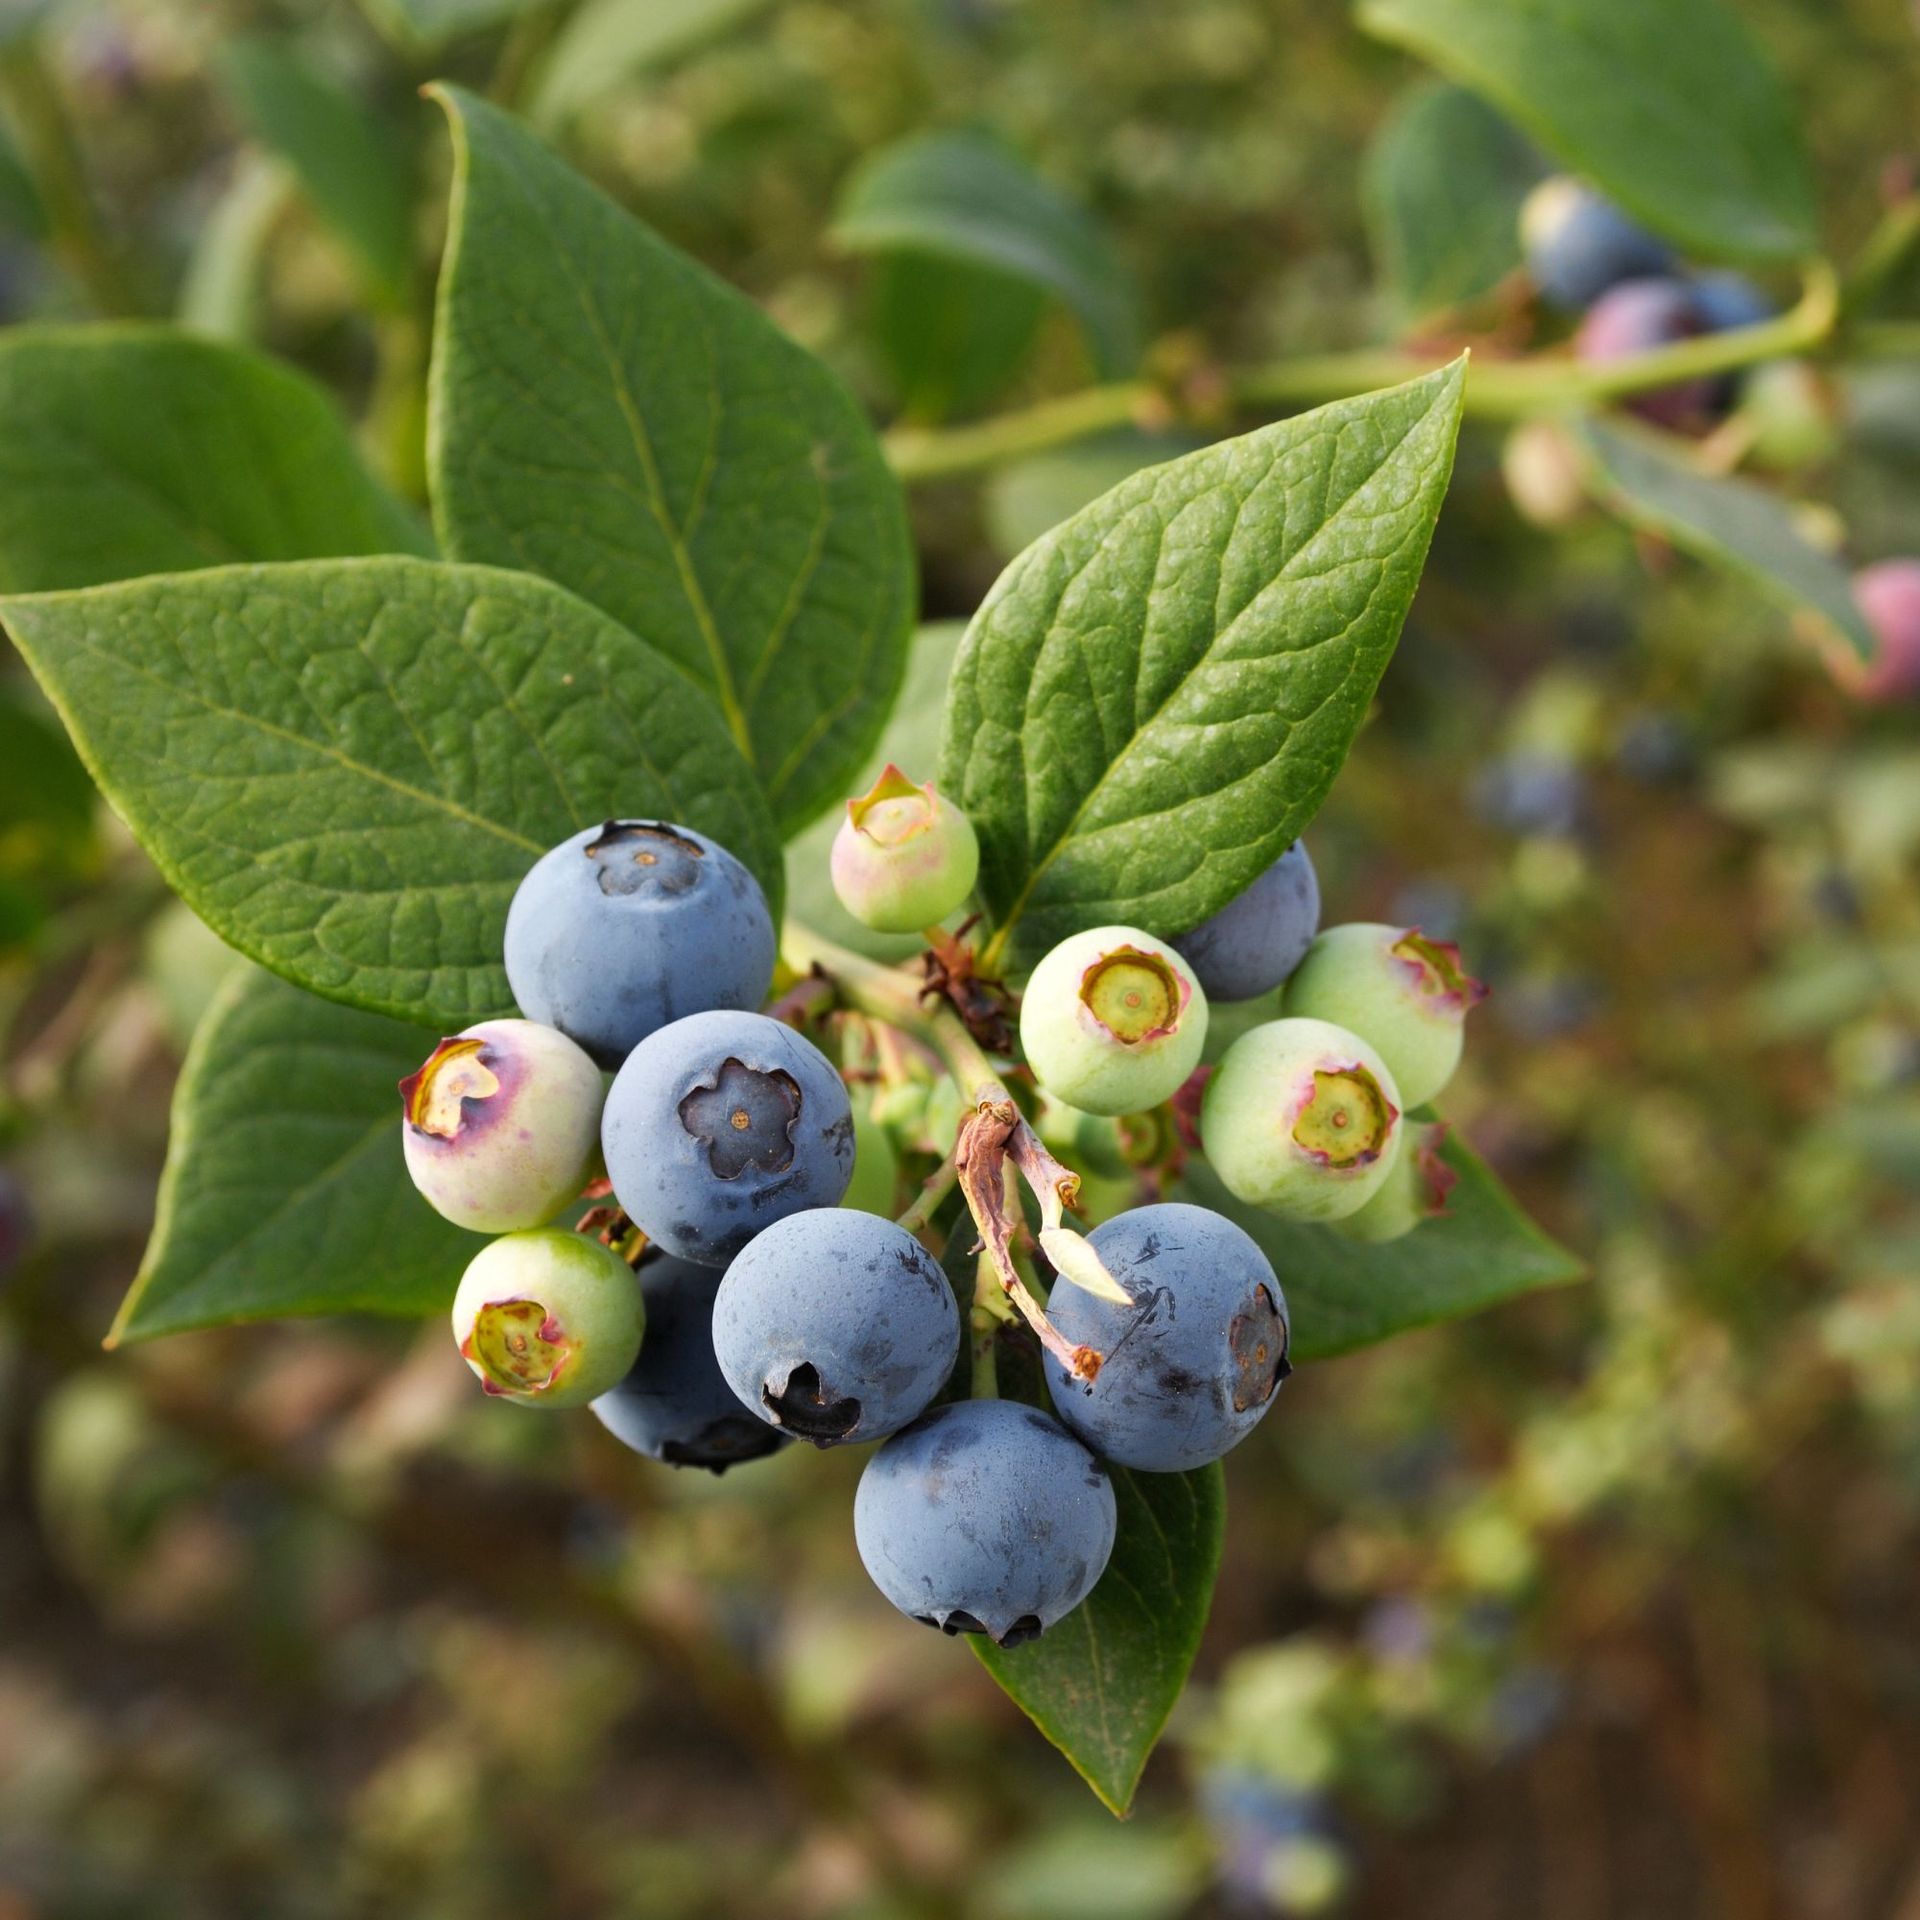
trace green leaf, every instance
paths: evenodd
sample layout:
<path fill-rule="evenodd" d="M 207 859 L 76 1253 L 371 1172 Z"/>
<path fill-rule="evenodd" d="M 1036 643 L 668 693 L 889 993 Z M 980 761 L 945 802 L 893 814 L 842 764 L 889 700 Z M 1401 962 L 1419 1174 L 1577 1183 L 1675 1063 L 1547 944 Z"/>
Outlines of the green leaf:
<path fill-rule="evenodd" d="M 1838 560 L 1810 544 L 1799 532 L 1788 504 L 1779 495 L 1744 479 L 1704 475 L 1646 431 L 1590 419 L 1573 426 L 1580 445 L 1590 459 L 1592 484 L 1600 500 L 1631 524 L 1657 533 L 1697 557 L 1733 570 L 1788 607 L 1813 616 L 1823 630 L 1865 659 L 1872 659 L 1875 641 L 1853 598 L 1849 574 Z"/>
<path fill-rule="evenodd" d="M 974 1920 L 1177 1920 L 1192 1913 L 1210 1878 L 1211 1856 L 1179 1814 L 1143 1820 L 1118 1828 L 1093 1816 L 1049 1816 L 1029 1836 L 995 1852 L 991 1874 L 984 1874 L 967 1910 Z"/>
<path fill-rule="evenodd" d="M 298 187 L 289 168 L 274 155 L 250 152 L 238 156 L 229 184 L 203 220 L 189 254 L 175 308 L 176 321 L 187 332 L 216 340 L 246 343 L 257 339 L 261 330 L 263 260 L 273 232 Z"/>
<path fill-rule="evenodd" d="M 1110 1811 L 1124 1817 L 1151 1752 L 1186 1683 L 1209 1611 L 1224 1533 L 1224 1475 L 1217 1464 L 1186 1474 L 1145 1474 L 1110 1465 L 1118 1508 L 1119 1530 L 1110 1565 L 1088 1600 L 1036 1641 L 1005 1651 L 975 1636 L 969 1642 L 997 1682 L 1060 1750 Z"/>
<path fill-rule="evenodd" d="M 1225 1214 L 1256 1238 L 1281 1278 L 1289 1306 L 1292 1357 L 1297 1361 L 1323 1358 L 1379 1342 L 1413 1328 L 1468 1315 L 1527 1292 L 1573 1282 L 1585 1274 L 1582 1264 L 1538 1229 L 1456 1131 L 1447 1134 L 1441 1155 L 1458 1177 L 1444 1215 L 1389 1243 L 1369 1245 L 1348 1240 L 1327 1227 L 1284 1221 L 1236 1201 L 1202 1160 L 1190 1162 L 1181 1196 Z"/>
<path fill-rule="evenodd" d="M 361 0 L 363 10 L 381 31 L 404 48 L 414 52 L 434 52 L 458 40 L 503 26 L 551 4 L 553 0 Z"/>
<path fill-rule="evenodd" d="M 39 191 L 12 137 L 0 126 L 0 228 L 23 239 L 38 241 L 46 239 L 48 230 L 47 216 Z"/>
<path fill-rule="evenodd" d="M 938 622 L 922 627 L 914 640 L 901 693 L 874 752 L 848 785 L 849 798 L 869 789 L 890 760 L 917 779 L 929 778 L 937 761 L 942 707 L 964 629 L 960 622 Z M 841 945 L 878 959 L 897 962 L 914 956 L 925 947 L 920 935 L 887 935 L 863 927 L 840 903 L 833 889 L 830 867 L 831 848 L 846 813 L 842 806 L 824 813 L 787 844 L 785 859 L 788 910 L 803 924 Z"/>
<path fill-rule="evenodd" d="M 1137 359 L 1139 323 L 1132 285 L 1101 230 L 1084 211 L 1044 181 L 1000 141 L 978 132 L 951 132 L 918 136 L 871 156 L 852 177 L 841 196 L 832 235 L 847 250 L 868 255 L 905 251 L 934 255 L 999 271 L 1045 288 L 1063 300 L 1083 321 L 1103 372 L 1121 372 Z"/>
<path fill-rule="evenodd" d="M 368 102 L 356 98 L 283 39 L 251 34 L 228 43 L 221 56 L 227 85 L 253 137 L 285 158 L 320 217 L 352 250 L 378 290 L 389 300 L 399 299 L 413 274 L 413 186 L 401 145 Z"/>
<path fill-rule="evenodd" d="M 1244 889 L 1297 837 L 1332 783 L 1394 649 L 1445 491 L 1460 414 L 1463 362 L 1397 388 L 1337 403 L 1133 476 L 1028 549 L 1004 572 L 970 627 L 949 692 L 940 780 L 967 809 L 982 841 L 981 894 L 997 925 L 1030 954 L 1085 926 L 1114 921 L 1172 934 L 1198 923 Z"/>
<path fill-rule="evenodd" d="M 0 48 L 10 47 L 32 37 L 39 32 L 54 11 L 59 0 L 0 0 Z"/>
<path fill-rule="evenodd" d="M 350 1311 L 415 1316 L 446 1310 L 463 1268 L 483 1242 L 442 1219 L 420 1199 L 405 1173 L 396 1082 L 417 1067 L 431 1044 L 420 1029 L 330 1004 L 247 967 L 228 979 L 197 1031 L 174 1094 L 168 1153 L 151 1241 L 109 1339 L 133 1342 L 202 1325 Z"/>
<path fill-rule="evenodd" d="M 846 791 L 889 711 L 905 660 L 914 572 L 902 495 L 866 422 L 836 380 L 741 296 L 671 248 L 560 163 L 516 123 L 467 95 L 443 89 L 456 136 L 456 192 L 432 367 L 432 472 L 436 519 L 449 554 L 537 571 L 596 602 L 716 698 L 784 830 L 793 831 Z"/>
<path fill-rule="evenodd" d="M 1518 222 L 1521 204 L 1542 173 L 1541 160 L 1529 143 L 1474 93 L 1438 81 L 1414 90 L 1396 106 L 1370 146 L 1361 169 L 1362 204 L 1371 239 L 1385 278 L 1403 312 L 1416 318 L 1457 306 L 1488 291 L 1521 263 Z"/>
<path fill-rule="evenodd" d="M 0 592 L 40 592 L 235 562 L 427 550 L 425 530 L 368 475 L 327 395 L 303 376 L 261 356 L 154 325 L 14 329 L 0 335 Z"/>
<path fill-rule="evenodd" d="M 1166 433 L 1148 434 L 1129 428 L 1095 436 L 1000 466 L 987 479 L 981 507 L 989 536 L 998 553 L 1012 557 L 1144 468 L 1157 466 L 1197 450 L 1200 443 L 1190 437 Z"/>
<path fill-rule="evenodd" d="M 528 107 L 528 117 L 542 128 L 555 128 L 633 76 L 664 65 L 766 10 L 772 0 L 587 0 L 565 26 L 542 64 Z"/>
<path fill-rule="evenodd" d="M 1697 255 L 1791 261 L 1816 249 L 1816 213 L 1811 174 L 1792 104 L 1775 72 L 1740 20 L 1719 0 L 1361 0 L 1358 19 L 1366 29 L 1411 51 L 1488 99 L 1568 167 L 1591 180 L 1638 217 Z"/>
<path fill-rule="evenodd" d="M 973 411 L 994 398 L 1026 361 L 1046 311 L 1046 292 L 1028 281 L 933 254 L 899 251 L 877 261 L 869 289 L 871 330 L 901 411 L 922 423 Z"/>
<path fill-rule="evenodd" d="M 505 914 L 513 889 L 539 854 L 580 827 L 622 814 L 666 816 L 710 832 L 745 860 L 779 900 L 778 852 L 764 807 L 706 696 L 632 635 L 574 596 L 530 576 L 398 558 L 231 568 L 0 602 L 0 617 L 62 715 L 89 769 L 175 889 L 228 943 L 312 992 L 449 1031 L 512 1006 L 500 957 Z"/>

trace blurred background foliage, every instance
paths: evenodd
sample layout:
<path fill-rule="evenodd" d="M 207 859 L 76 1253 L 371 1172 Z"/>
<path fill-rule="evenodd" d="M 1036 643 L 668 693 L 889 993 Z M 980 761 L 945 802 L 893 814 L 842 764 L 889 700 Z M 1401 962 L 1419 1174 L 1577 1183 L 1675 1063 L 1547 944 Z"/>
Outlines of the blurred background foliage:
<path fill-rule="evenodd" d="M 1856 707 L 1754 592 L 1593 517 L 1545 534 L 1514 512 L 1494 430 L 1470 425 L 1432 562 L 1380 706 L 1311 838 L 1333 916 L 1407 919 L 1463 940 L 1494 988 L 1452 1105 L 1460 1122 L 1592 1280 L 1304 1372 L 1231 1466 L 1228 1553 L 1200 1671 L 1126 1827 L 1110 1823 L 970 1659 L 897 1621 L 862 1576 L 844 1518 L 858 1461 L 786 1457 L 722 1480 L 649 1468 L 585 1421 L 514 1421 L 484 1408 L 440 1329 L 338 1323 L 219 1331 L 103 1356 L 98 1347 L 145 1238 L 179 1054 L 228 961 L 102 811 L 13 661 L 0 676 L 0 1912 L 5 1918 L 792 1914 L 802 1920 L 1171 1920 L 1182 1914 L 1911 1916 L 1920 1906 L 1920 884 L 1920 746 L 1912 707 Z M 1317 0 L 599 0 L 520 11 L 484 0 L 100 0 L 50 9 L 11 3 L 0 61 L 0 311 L 9 323 L 157 314 L 286 355 L 330 384 L 395 482 L 418 493 L 424 357 L 448 155 L 419 83 L 449 73 L 516 103 L 603 186 L 761 302 L 887 418 L 938 421 L 1072 389 L 1133 350 L 1193 369 L 1392 338 L 1401 320 L 1367 243 L 1360 154 L 1423 76 Z M 1843 258 L 1911 175 L 1920 44 L 1905 0 L 1744 0 L 1807 118 L 1832 242 Z M 1013 549 L 1165 444 L 1125 434 L 915 492 L 928 617 L 965 616 Z M 986 172 L 1021 155 L 1059 235 L 1046 282 L 886 245 L 889 149 L 937 133 Z M 1920 549 L 1920 368 L 1894 361 L 1840 379 L 1841 449 L 1796 482 L 1859 561 Z"/>

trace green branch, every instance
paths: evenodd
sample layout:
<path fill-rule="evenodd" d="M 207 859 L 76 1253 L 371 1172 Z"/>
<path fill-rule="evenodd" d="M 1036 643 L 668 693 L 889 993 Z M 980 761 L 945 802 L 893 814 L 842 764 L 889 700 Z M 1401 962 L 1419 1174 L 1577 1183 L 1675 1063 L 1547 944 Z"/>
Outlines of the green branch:
<path fill-rule="evenodd" d="M 1817 349 L 1832 337 L 1839 315 L 1838 283 L 1831 268 L 1819 261 L 1806 270 L 1801 298 L 1791 310 L 1772 319 L 1601 364 L 1579 362 L 1559 352 L 1505 360 L 1487 357 L 1473 361 L 1465 387 L 1464 410 L 1471 417 L 1507 421 L 1584 407 Z M 901 479 L 913 483 L 949 478 L 1068 444 L 1120 426 L 1202 425 L 1176 391 L 1146 379 L 1100 385 L 992 419 L 943 430 L 896 428 L 884 438 L 888 456 Z M 1455 353 L 1421 354 L 1395 347 L 1297 356 L 1224 374 L 1221 382 L 1233 414 L 1287 411 L 1403 383 L 1447 363 Z"/>
<path fill-rule="evenodd" d="M 849 1007 L 912 1034 L 939 1052 L 969 1108 L 992 1102 L 1008 1103 L 1012 1099 L 988 1057 L 949 1006 L 923 1004 L 915 977 L 899 968 L 886 966 L 844 948 L 790 919 L 783 930 L 783 953 L 789 965 L 802 974 L 817 970 L 831 980 L 841 1001 Z"/>

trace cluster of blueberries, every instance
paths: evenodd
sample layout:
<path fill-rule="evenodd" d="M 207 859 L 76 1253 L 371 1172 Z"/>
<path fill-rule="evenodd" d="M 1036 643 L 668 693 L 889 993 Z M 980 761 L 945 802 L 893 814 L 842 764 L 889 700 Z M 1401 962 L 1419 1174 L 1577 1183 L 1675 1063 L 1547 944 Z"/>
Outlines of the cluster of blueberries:
<path fill-rule="evenodd" d="M 1776 306 L 1759 286 L 1736 271 L 1691 271 L 1659 240 L 1591 187 L 1566 175 L 1538 184 L 1521 207 L 1520 234 L 1528 275 L 1547 305 L 1577 320 L 1572 347 L 1576 358 L 1595 365 L 1625 359 L 1691 338 L 1758 324 L 1772 317 Z M 1724 374 L 1693 379 L 1635 397 L 1632 409 L 1660 426 L 1685 431 L 1714 425 L 1738 399 L 1746 426 L 1745 458 L 1760 466 L 1796 470 L 1830 455 L 1836 440 L 1833 402 L 1815 370 L 1799 359 L 1776 359 L 1748 370 L 1740 381 Z M 1854 596 L 1877 644 L 1874 659 L 1863 663 L 1847 648 L 1826 655 L 1833 676 L 1850 695 L 1869 703 L 1903 702 L 1920 696 L 1920 559 L 1894 558 L 1866 566 L 1853 577 Z M 1561 525 L 1582 507 L 1585 492 L 1576 463 L 1553 421 L 1525 423 L 1512 434 L 1502 463 L 1516 506 L 1543 525 Z"/>
<path fill-rule="evenodd" d="M 451 1312 L 459 1350 L 488 1393 L 533 1406 L 588 1406 L 618 1439 L 649 1458 L 719 1471 L 803 1437 L 821 1447 L 878 1440 L 855 1499 L 855 1534 L 864 1563 L 889 1600 L 922 1622 L 1018 1645 L 1075 1608 L 1103 1573 L 1115 1539 L 1116 1501 L 1105 1463 L 1176 1472 L 1219 1458 L 1263 1417 L 1287 1371 L 1287 1304 L 1272 1266 L 1251 1236 L 1216 1211 L 1177 1202 L 1122 1211 L 1089 1235 L 1103 1284 L 1059 1274 L 1046 1313 L 1081 1366 L 1046 1361 L 1053 1413 L 1010 1400 L 945 1398 L 962 1349 L 962 1313 L 944 1267 L 904 1225 L 841 1205 L 854 1169 L 848 1091 L 831 1061 L 796 1028 L 764 1012 L 778 949 L 766 898 L 745 866 L 707 836 L 668 821 L 620 820 L 577 834 L 540 858 L 514 896 L 505 932 L 505 971 L 524 1018 L 486 1021 L 444 1041 L 402 1086 L 405 1160 L 418 1190 L 450 1221 L 493 1237 L 465 1269 Z M 1460 1057 L 1464 1015 L 1480 993 L 1453 949 L 1412 929 L 1366 924 L 1320 930 L 1316 874 L 1298 844 L 1223 911 L 1174 943 L 1119 925 L 1073 935 L 1039 961 L 1021 998 L 1020 1051 L 1051 1111 L 1132 1115 L 1199 1089 L 1208 1004 L 1285 992 L 1279 1016 L 1238 1038 L 1205 1084 L 1199 1119 L 1217 1175 L 1241 1201 L 1371 1240 L 1390 1239 L 1444 1208 L 1450 1176 L 1437 1154 L 1440 1129 L 1402 1117 L 1441 1090 Z M 979 851 L 965 814 L 892 768 L 849 808 L 831 857 L 836 893 L 865 924 L 889 931 L 938 926 L 973 890 Z M 558 1225 L 604 1177 L 616 1206 Z"/>
<path fill-rule="evenodd" d="M 1547 304 L 1579 319 L 1573 342 L 1576 357 L 1596 364 L 1621 359 L 1691 338 L 1757 324 L 1774 316 L 1775 305 L 1760 287 L 1736 271 L 1687 271 L 1668 247 L 1591 187 L 1568 176 L 1553 176 L 1536 187 L 1523 205 L 1519 225 L 1528 274 Z M 1635 409 L 1666 426 L 1684 426 L 1708 420 L 1725 410 L 1733 394 L 1725 379 L 1707 377 L 1637 398 Z"/>

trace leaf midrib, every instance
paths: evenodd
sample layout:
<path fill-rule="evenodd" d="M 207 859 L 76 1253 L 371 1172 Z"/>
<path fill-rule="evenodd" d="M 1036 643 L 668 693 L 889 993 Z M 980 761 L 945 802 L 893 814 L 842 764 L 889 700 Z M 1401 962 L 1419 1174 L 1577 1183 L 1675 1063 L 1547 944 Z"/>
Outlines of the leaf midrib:
<path fill-rule="evenodd" d="M 117 655 L 88 637 L 71 650 L 106 662 L 122 673 L 134 675 L 173 697 L 198 706 L 209 716 L 302 748 L 432 810 L 443 812 L 526 853 L 543 851 L 531 838 L 474 812 L 445 795 L 437 795 L 361 761 L 331 745 L 255 716 L 217 704 L 194 687 L 184 687 L 143 665 Z M 13 625 L 17 607 L 29 601 L 67 596 L 0 596 L 0 618 Z M 82 738 L 81 728 L 56 689 L 48 690 L 77 742 Z"/>
<path fill-rule="evenodd" d="M 752 739 L 740 701 L 733 671 L 683 532 L 669 510 L 650 430 L 589 284 L 565 239 L 564 225 L 548 212 L 546 221 L 552 255 L 561 270 L 590 331 L 611 384 L 645 482 L 647 504 L 672 554 L 677 576 L 714 671 L 713 689 L 733 740 L 750 766 L 757 766 Z M 456 115 L 470 171 L 473 165 L 471 140 L 462 117 Z M 468 223 L 457 216 L 464 247 Z M 713 458 L 711 436 L 705 458 L 710 467 Z"/>

